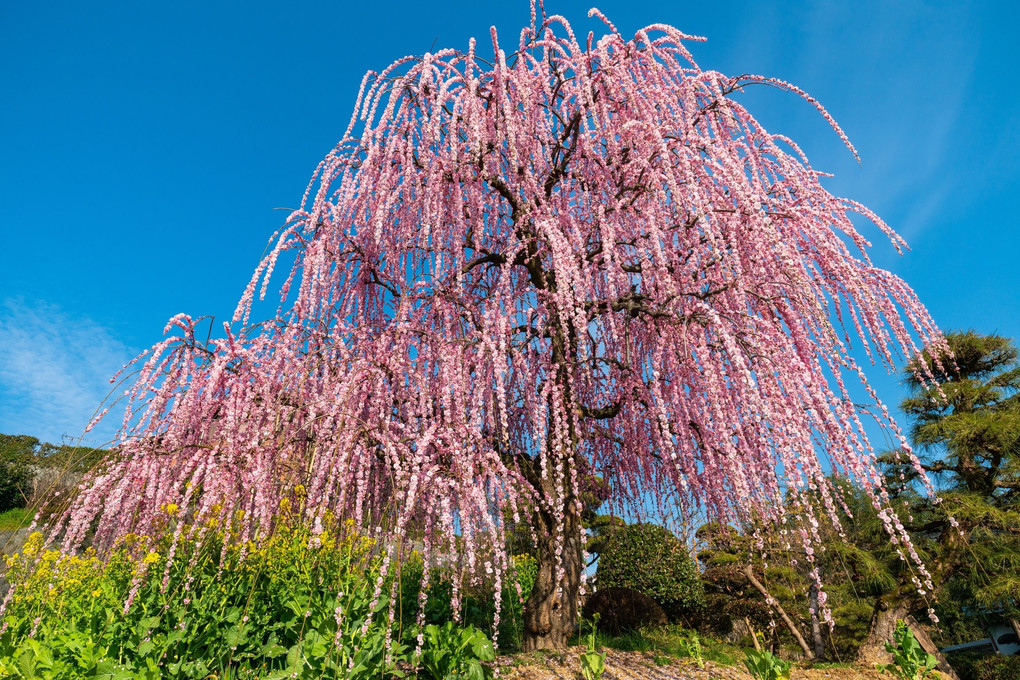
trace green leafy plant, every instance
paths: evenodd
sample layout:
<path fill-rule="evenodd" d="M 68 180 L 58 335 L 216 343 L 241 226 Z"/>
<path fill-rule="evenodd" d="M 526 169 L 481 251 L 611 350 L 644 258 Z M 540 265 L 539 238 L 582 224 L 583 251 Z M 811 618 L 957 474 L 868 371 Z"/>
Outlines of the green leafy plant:
<path fill-rule="evenodd" d="M 424 628 L 424 644 L 422 649 L 420 678 L 427 680 L 489 680 L 492 676 L 492 668 L 487 665 L 496 659 L 492 643 L 484 633 L 473 626 L 457 627 L 451 620 L 441 626 L 429 625 Z"/>
<path fill-rule="evenodd" d="M 580 658 L 581 674 L 584 680 L 599 680 L 605 670 L 605 653 L 598 650 L 597 645 L 597 624 L 600 616 L 596 613 L 588 622 L 589 632 L 586 638 L 586 644 L 587 648 L 585 652 L 581 653 Z"/>
<path fill-rule="evenodd" d="M 681 656 L 693 659 L 702 670 L 705 666 L 702 648 L 700 638 L 697 633 L 692 631 L 689 636 L 681 640 L 679 644 L 679 651 Z"/>
<path fill-rule="evenodd" d="M 164 540 L 141 549 L 130 542 L 103 560 L 90 551 L 75 556 L 48 549 L 40 533 L 31 536 L 19 554 L 7 559 L 7 575 L 14 589 L 0 625 L 0 677 L 60 679 L 88 678 L 150 680 L 218 677 L 303 678 L 398 678 L 411 660 L 411 650 L 394 635 L 387 618 L 388 599 L 374 596 L 380 572 L 373 542 L 358 534 L 352 524 L 326 521 L 321 533 L 299 523 L 284 526 L 260 544 L 232 545 L 213 542 L 200 548 L 185 539 L 178 542 L 174 560 L 168 559 L 172 530 Z M 165 511 L 171 524 L 177 509 L 169 506 Z"/>
<path fill-rule="evenodd" d="M 902 680 L 921 680 L 930 674 L 937 665 L 937 659 L 932 655 L 924 651 L 904 621 L 898 619 L 894 636 L 894 640 L 896 644 L 886 643 L 885 650 L 893 655 L 893 662 L 888 664 L 876 664 L 876 669 L 883 673 L 889 673 L 896 676 Z"/>
<path fill-rule="evenodd" d="M 780 659 L 768 651 L 747 650 L 744 665 L 756 680 L 779 680 L 783 678 L 789 678 L 789 673 L 791 662 Z"/>
<path fill-rule="evenodd" d="M 490 584 L 473 584 L 462 587 L 460 601 L 461 605 L 455 616 L 451 605 L 454 577 L 451 571 L 441 568 L 432 572 L 426 600 L 423 623 L 441 625 L 456 618 L 464 624 L 476 627 L 491 638 L 498 636 L 499 648 L 507 650 L 517 650 L 521 648 L 524 636 L 523 605 L 530 594 L 537 576 L 538 566 L 536 559 L 527 553 L 514 556 L 509 577 L 504 580 L 501 596 L 500 622 L 497 631 L 492 626 L 495 610 L 495 601 Z M 399 615 L 405 629 L 416 626 L 421 590 L 422 566 L 421 556 L 415 553 L 401 566 Z"/>

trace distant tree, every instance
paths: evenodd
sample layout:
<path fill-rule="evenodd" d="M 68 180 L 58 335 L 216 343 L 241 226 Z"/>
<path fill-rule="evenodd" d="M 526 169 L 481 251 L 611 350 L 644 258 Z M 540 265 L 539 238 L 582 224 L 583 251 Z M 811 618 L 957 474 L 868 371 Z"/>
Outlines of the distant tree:
<path fill-rule="evenodd" d="M 768 559 L 770 553 L 760 534 L 755 536 L 744 530 L 720 523 L 709 523 L 699 528 L 697 536 L 702 545 L 697 558 L 701 562 L 706 605 L 703 615 L 703 623 L 722 633 L 742 628 L 757 650 L 759 646 L 757 635 L 759 631 L 768 632 L 767 641 L 774 651 L 779 651 L 785 631 L 807 659 L 821 657 L 823 650 L 809 646 L 801 629 L 804 622 L 801 616 L 803 605 L 798 590 L 806 592 L 815 584 L 798 578 L 793 567 L 800 556 L 785 550 L 780 561 Z M 778 620 L 781 626 L 773 625 Z"/>
<path fill-rule="evenodd" d="M 0 459 L 7 460 L 18 460 L 26 463 L 34 459 L 45 446 L 38 438 L 28 435 L 18 435 L 0 434 Z"/>
<path fill-rule="evenodd" d="M 708 523 L 699 528 L 695 535 L 702 546 L 697 555 L 704 584 L 706 606 L 701 620 L 718 633 L 729 633 L 736 623 L 743 624 L 746 633 L 753 637 L 757 631 L 767 626 L 773 616 L 771 608 L 746 577 L 744 567 L 751 560 L 750 539 L 733 527 L 719 523 Z"/>
<path fill-rule="evenodd" d="M 57 445 L 42 441 L 34 436 L 22 434 L 14 435 L 0 433 L 0 507 L 22 507 L 40 500 L 32 495 L 46 496 L 49 492 L 76 487 L 83 473 L 90 471 L 101 461 L 110 461 L 113 455 L 112 451 L 86 446 L 63 444 Z"/>
<path fill-rule="evenodd" d="M 947 333 L 946 340 L 953 355 L 924 353 L 920 359 L 937 380 L 937 386 L 918 381 L 917 361 L 904 372 L 905 381 L 914 394 L 902 402 L 902 408 L 912 420 L 911 439 L 914 445 L 929 455 L 930 460 L 922 460 L 922 467 L 930 474 L 943 481 L 955 500 L 964 494 L 995 507 L 1012 507 L 1020 496 L 1020 366 L 1017 349 L 1012 340 L 998 335 L 980 335 L 973 331 Z M 896 458 L 890 461 L 909 478 L 916 477 L 916 470 Z"/>
<path fill-rule="evenodd" d="M 910 460 L 909 451 L 897 450 L 881 455 L 898 519 L 876 508 L 871 498 L 837 479 L 839 510 L 833 519 L 824 518 L 813 528 L 822 543 L 809 568 L 802 557 L 793 577 L 803 591 L 811 584 L 810 570 L 816 567 L 831 577 L 827 589 L 835 620 L 832 642 L 843 653 L 854 652 L 867 661 L 882 655 L 898 619 L 907 619 L 930 653 L 938 652 L 922 629 L 930 611 L 944 620 L 932 634 L 946 644 L 967 641 L 975 632 L 974 620 L 963 613 L 978 610 L 1000 610 L 1016 623 L 1016 605 L 1020 600 L 1020 477 L 1020 371 L 1017 349 L 1009 338 L 966 331 L 946 334 L 948 352 L 924 353 L 903 372 L 912 394 L 901 403 L 911 421 L 910 440 L 922 452 L 918 465 Z M 916 572 L 902 545 L 889 544 L 886 523 L 900 521 L 914 538 L 913 547 L 932 573 L 928 581 Z M 799 543 L 782 537 L 776 526 L 763 550 L 772 562 L 792 563 L 804 552 Z M 790 499 L 788 534 L 812 528 L 811 519 L 798 514 L 796 498 Z M 940 503 L 923 493 L 920 477 L 922 470 L 937 482 Z M 927 370 L 936 380 L 927 382 L 916 379 L 919 371 Z M 790 602 L 789 609 L 804 607 Z"/>

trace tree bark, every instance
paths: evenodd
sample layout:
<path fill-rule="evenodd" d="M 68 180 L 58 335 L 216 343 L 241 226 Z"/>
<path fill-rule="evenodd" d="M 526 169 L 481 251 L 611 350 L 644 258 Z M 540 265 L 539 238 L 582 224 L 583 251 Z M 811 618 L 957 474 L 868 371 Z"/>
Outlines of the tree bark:
<path fill-rule="evenodd" d="M 881 597 L 876 601 L 869 627 L 868 635 L 858 650 L 858 662 L 870 666 L 876 663 L 887 663 L 891 657 L 885 650 L 884 645 L 892 640 L 897 620 L 905 618 L 909 610 L 904 604 L 890 602 L 887 598 Z"/>
<path fill-rule="evenodd" d="M 557 469 L 546 469 L 543 474 L 532 466 L 530 482 L 549 504 L 538 509 L 539 525 L 536 535 L 538 558 L 538 574 L 523 611 L 524 627 L 523 651 L 528 652 L 543 649 L 566 649 L 576 627 L 581 573 L 583 569 L 583 544 L 582 525 L 575 489 L 570 480 L 570 466 L 574 461 L 567 461 L 564 477 L 557 483 Z M 554 304 L 550 309 L 551 328 L 557 329 L 551 335 L 551 362 L 555 369 L 555 380 L 561 389 L 564 403 L 573 404 L 570 376 L 571 362 L 577 355 L 577 343 L 572 331 L 562 332 Z M 542 268 L 540 258 L 536 255 L 529 266 L 535 287 L 555 291 L 555 280 Z M 578 441 L 573 419 L 568 419 L 569 440 L 576 454 Z M 551 453 L 557 448 L 550 428 L 548 446 Z M 550 396 L 550 414 L 556 408 Z M 556 459 L 551 454 L 547 460 Z"/>
<path fill-rule="evenodd" d="M 538 551 L 538 573 L 532 590 L 523 610 L 524 628 L 523 651 L 527 652 L 544 649 L 566 649 L 570 640 L 576 629 L 578 600 L 581 575 L 583 568 L 580 518 L 572 507 L 567 509 L 563 529 L 561 564 L 563 570 L 562 579 L 558 578 L 557 569 L 555 527 L 550 517 L 543 515 L 540 531 L 536 532 L 536 540 Z"/>
<path fill-rule="evenodd" d="M 752 586 L 756 588 L 765 598 L 767 603 L 777 612 L 787 627 L 798 643 L 808 660 L 814 660 L 815 656 L 795 624 L 782 607 L 777 600 L 770 595 L 762 583 L 756 579 L 750 565 L 744 565 L 743 572 L 748 579 Z"/>
<path fill-rule="evenodd" d="M 888 663 L 891 659 L 891 655 L 885 651 L 885 644 L 892 641 L 898 619 L 904 620 L 923 649 L 938 660 L 937 669 L 954 680 L 961 680 L 945 657 L 918 623 L 910 614 L 910 608 L 903 602 L 891 603 L 885 598 L 879 598 L 874 609 L 868 636 L 859 649 L 857 662 L 871 666 L 876 663 Z"/>

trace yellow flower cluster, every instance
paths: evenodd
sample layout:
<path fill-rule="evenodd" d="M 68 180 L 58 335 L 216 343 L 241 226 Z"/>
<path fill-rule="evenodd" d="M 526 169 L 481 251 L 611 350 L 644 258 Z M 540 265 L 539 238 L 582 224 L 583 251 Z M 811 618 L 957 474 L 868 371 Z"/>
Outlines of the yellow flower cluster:
<path fill-rule="evenodd" d="M 19 610 L 43 617 L 69 615 L 73 612 L 96 611 L 106 606 L 116 610 L 122 607 L 133 580 L 143 574 L 148 578 L 162 578 L 161 564 L 169 548 L 169 535 L 158 541 L 131 535 L 104 561 L 91 548 L 80 555 L 68 554 L 47 547 L 43 535 L 37 531 L 29 537 L 21 552 L 6 559 L 7 578 L 14 587 L 13 600 Z M 223 569 L 248 578 L 278 580 L 301 579 L 344 578 L 353 571 L 377 567 L 379 558 L 374 555 L 375 541 L 361 534 L 353 521 L 341 522 L 329 514 L 312 528 L 300 521 L 285 521 L 269 537 L 243 544 L 233 543 L 229 534 L 218 532 L 213 542 L 202 549 L 209 553 L 201 557 L 201 562 L 218 562 Z M 175 568 L 191 569 L 194 546 L 186 542 L 176 548 Z M 168 504 L 163 510 L 169 515 L 178 511 Z M 229 546 L 221 550 L 223 541 Z"/>
<path fill-rule="evenodd" d="M 6 559 L 8 580 L 15 588 L 13 596 L 20 606 L 34 608 L 41 612 L 48 610 L 55 613 L 61 612 L 67 603 L 93 600 L 104 594 L 103 583 L 125 566 L 123 556 L 114 556 L 105 563 L 90 549 L 80 555 L 64 554 L 54 549 L 46 549 L 43 535 L 38 531 L 29 536 L 20 553 Z"/>

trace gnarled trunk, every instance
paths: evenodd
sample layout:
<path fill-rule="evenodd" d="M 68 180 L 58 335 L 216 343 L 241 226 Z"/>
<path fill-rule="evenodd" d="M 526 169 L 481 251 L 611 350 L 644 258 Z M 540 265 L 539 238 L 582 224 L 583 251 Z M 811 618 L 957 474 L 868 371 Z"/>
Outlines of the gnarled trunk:
<path fill-rule="evenodd" d="M 885 650 L 885 644 L 892 641 L 898 619 L 903 619 L 909 614 L 909 608 L 902 603 L 891 601 L 885 598 L 879 598 L 873 610 L 868 635 L 863 644 L 859 647 L 857 659 L 859 663 L 870 665 L 877 663 L 888 663 L 890 656 Z"/>
<path fill-rule="evenodd" d="M 893 641 L 897 620 L 903 619 L 924 651 L 935 656 L 938 662 L 937 669 L 954 680 L 961 680 L 945 657 L 918 623 L 910 614 L 910 607 L 902 602 L 891 602 L 884 598 L 879 598 L 874 609 L 868 636 L 858 651 L 857 661 L 862 664 L 889 663 L 892 655 L 885 651 L 885 644 Z"/>
<path fill-rule="evenodd" d="M 556 546 L 555 527 L 551 518 L 543 513 L 540 530 L 536 534 L 539 568 L 533 588 L 524 608 L 524 631 L 523 650 L 530 651 L 545 649 L 565 649 L 576 628 L 578 599 L 582 569 L 581 519 L 573 508 L 568 508 L 564 519 L 561 557 L 562 579 L 558 578 L 558 568 L 555 550 Z"/>

